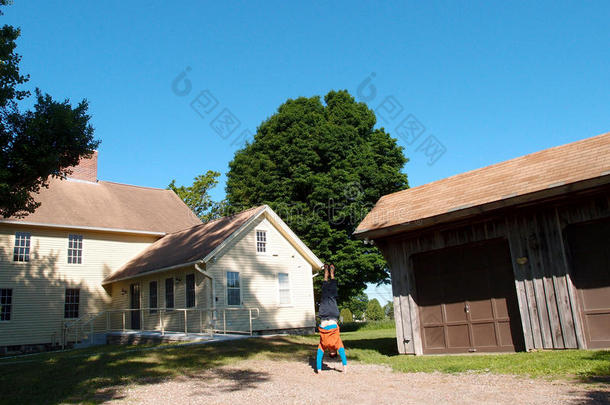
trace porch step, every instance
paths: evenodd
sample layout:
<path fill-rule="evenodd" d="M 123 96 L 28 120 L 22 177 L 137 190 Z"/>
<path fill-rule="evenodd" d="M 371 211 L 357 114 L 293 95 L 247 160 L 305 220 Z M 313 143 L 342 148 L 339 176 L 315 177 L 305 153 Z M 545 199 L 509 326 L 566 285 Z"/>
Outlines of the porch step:
<path fill-rule="evenodd" d="M 188 342 L 206 341 L 214 339 L 208 334 L 195 334 L 171 333 L 162 334 L 159 332 L 144 332 L 129 331 L 125 332 L 109 332 L 106 337 L 106 344 L 127 344 L 131 345 L 146 344 L 154 344 L 181 341 Z"/>

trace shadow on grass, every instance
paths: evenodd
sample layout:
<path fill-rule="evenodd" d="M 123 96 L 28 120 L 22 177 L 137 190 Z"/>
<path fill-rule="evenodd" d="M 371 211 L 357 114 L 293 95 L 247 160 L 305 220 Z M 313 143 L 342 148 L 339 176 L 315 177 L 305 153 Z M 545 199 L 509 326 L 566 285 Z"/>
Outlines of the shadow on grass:
<path fill-rule="evenodd" d="M 204 373 L 231 382 L 222 388 L 229 392 L 255 387 L 269 378 L 266 374 L 244 370 L 210 370 L 259 355 L 271 359 L 301 359 L 306 362 L 314 346 L 306 343 L 297 343 L 286 338 L 279 337 L 271 339 L 252 339 L 197 345 L 156 348 L 152 347 L 138 348 L 127 346 L 110 346 L 100 347 L 97 352 L 92 349 L 45 355 L 36 360 L 0 362 L 0 403 L 30 403 L 45 404 L 68 403 L 98 403 L 119 398 L 121 389 L 130 384 L 142 385 L 155 384 L 165 379 L 178 376 L 192 378 L 200 376 Z"/>
<path fill-rule="evenodd" d="M 353 332 L 361 330 L 370 330 L 391 329 L 395 329 L 395 324 L 393 320 L 384 320 L 382 321 L 354 322 L 348 322 L 340 324 L 341 331 L 346 332 Z"/>
<path fill-rule="evenodd" d="M 579 376 L 579 381 L 587 383 L 597 383 L 610 384 L 610 350 L 600 350 L 591 352 L 591 355 L 585 358 L 585 360 L 592 362 L 594 366 L 589 371 Z M 610 398 L 608 398 L 610 404 Z"/>
<path fill-rule="evenodd" d="M 382 338 L 364 339 L 350 339 L 345 341 L 346 350 L 353 349 L 373 350 L 384 356 L 395 356 L 399 354 L 397 350 L 396 339 L 392 337 L 380 337 Z"/>

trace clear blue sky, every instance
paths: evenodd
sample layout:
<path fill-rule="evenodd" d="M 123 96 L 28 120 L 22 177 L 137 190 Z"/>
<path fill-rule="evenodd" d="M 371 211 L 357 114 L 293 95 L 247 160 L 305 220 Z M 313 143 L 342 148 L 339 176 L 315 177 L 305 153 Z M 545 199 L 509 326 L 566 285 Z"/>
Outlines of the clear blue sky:
<path fill-rule="evenodd" d="M 278 2 L 120 1 L 15 1 L 0 19 L 23 29 L 17 52 L 23 54 L 22 71 L 31 74 L 30 88 L 37 86 L 57 98 L 88 99 L 96 136 L 102 140 L 98 176 L 104 180 L 163 188 L 175 177 L 179 184 L 189 184 L 196 175 L 210 169 L 226 173 L 228 164 L 239 145 L 234 139 L 245 129 L 252 131 L 287 98 L 325 94 L 332 89 L 346 89 L 375 108 L 390 95 L 402 106 L 402 112 L 382 125 L 397 138 L 396 127 L 408 114 L 413 114 L 427 130 L 413 143 L 398 138 L 410 160 L 405 169 L 412 187 L 531 152 L 610 131 L 610 1 L 549 2 L 319 2 L 303 5 Z M 241 123 L 226 141 L 211 128 L 211 121 L 226 107 Z M 203 119 L 190 106 L 191 100 L 206 89 L 219 104 Z M 418 147 L 430 135 L 434 135 L 447 151 L 433 165 Z M 172 81 L 188 66 L 192 91 L 182 98 L 172 91 Z M 371 99 L 370 86 L 358 87 L 372 73 L 376 97 Z M 220 199 L 224 194 L 224 178 L 212 196 Z"/>

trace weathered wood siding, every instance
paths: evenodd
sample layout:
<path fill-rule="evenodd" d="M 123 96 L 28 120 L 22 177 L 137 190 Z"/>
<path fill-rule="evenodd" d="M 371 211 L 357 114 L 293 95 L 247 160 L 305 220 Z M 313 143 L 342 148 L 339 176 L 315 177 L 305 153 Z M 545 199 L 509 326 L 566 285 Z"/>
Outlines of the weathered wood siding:
<path fill-rule="evenodd" d="M 0 321 L 0 347 L 27 344 L 59 343 L 64 318 L 65 288 L 80 288 L 79 315 L 104 311 L 110 303 L 112 297 L 100 286 L 103 279 L 152 243 L 156 237 L 105 233 L 78 230 L 74 231 L 0 224 L 0 288 L 9 288 L 13 289 L 11 317 L 11 321 Z M 15 235 L 17 231 L 31 233 L 30 262 L 13 262 L 13 253 Z M 82 264 L 67 264 L 68 237 L 69 233 L 83 235 Z"/>
<path fill-rule="evenodd" d="M 569 225 L 610 217 L 610 192 L 604 191 L 533 207 L 517 209 L 492 216 L 477 218 L 465 223 L 450 224 L 431 230 L 423 230 L 410 235 L 401 235 L 375 241 L 387 260 L 391 273 L 399 353 L 422 354 L 417 301 L 411 256 L 418 253 L 497 238 L 506 239 L 509 244 L 526 350 L 541 349 L 581 348 L 585 346 L 579 305 L 570 275 L 569 253 L 565 238 L 565 228 Z M 518 264 L 518 258 L 527 258 L 527 264 Z"/>

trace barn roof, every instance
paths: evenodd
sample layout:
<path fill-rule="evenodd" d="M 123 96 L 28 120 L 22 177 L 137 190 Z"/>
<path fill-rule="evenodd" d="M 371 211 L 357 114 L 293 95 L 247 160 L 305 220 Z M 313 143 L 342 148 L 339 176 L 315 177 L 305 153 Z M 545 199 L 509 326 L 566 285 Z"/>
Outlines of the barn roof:
<path fill-rule="evenodd" d="M 188 228 L 202 223 L 173 191 L 169 190 L 135 186 L 104 181 L 87 181 L 71 178 L 62 180 L 55 178 L 50 180 L 49 187 L 41 189 L 33 198 L 42 204 L 36 211 L 22 218 L 12 217 L 0 221 L 1 222 L 28 225 L 101 230 L 158 234 L 160 236 L 166 233 Z"/>
<path fill-rule="evenodd" d="M 319 268 L 322 264 L 318 258 L 310 251 L 288 227 L 266 204 L 246 210 L 231 216 L 224 217 L 167 235 L 158 240 L 134 258 L 104 280 L 103 284 L 109 284 L 117 281 L 139 277 L 146 274 L 165 271 L 184 266 L 211 260 L 215 255 L 219 255 L 223 249 L 255 220 L 262 215 L 266 216 L 298 251 L 308 260 L 312 267 Z"/>
<path fill-rule="evenodd" d="M 372 210 L 357 227 L 354 236 L 361 238 L 376 238 L 410 230 L 420 229 L 426 226 L 475 215 L 481 212 L 562 194 L 591 186 L 610 183 L 610 132 L 572 143 L 540 151 L 503 162 L 381 197 Z"/>

